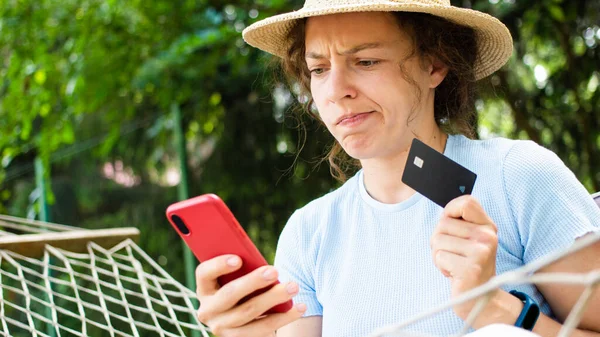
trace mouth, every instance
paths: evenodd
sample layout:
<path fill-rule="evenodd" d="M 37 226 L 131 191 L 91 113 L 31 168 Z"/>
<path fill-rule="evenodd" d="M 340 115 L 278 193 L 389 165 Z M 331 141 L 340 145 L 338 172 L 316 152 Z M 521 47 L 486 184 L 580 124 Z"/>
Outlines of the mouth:
<path fill-rule="evenodd" d="M 367 112 L 356 113 L 352 113 L 345 115 L 344 115 L 339 118 L 338 119 L 335 124 L 338 125 L 350 124 L 360 119 L 373 112 L 375 111 L 369 111 Z"/>

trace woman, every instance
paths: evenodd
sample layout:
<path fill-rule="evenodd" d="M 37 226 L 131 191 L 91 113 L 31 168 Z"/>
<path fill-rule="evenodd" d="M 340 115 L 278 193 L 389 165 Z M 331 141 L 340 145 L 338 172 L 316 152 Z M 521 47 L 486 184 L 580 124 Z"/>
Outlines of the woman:
<path fill-rule="evenodd" d="M 202 263 L 197 269 L 199 319 L 220 336 L 309 336 L 364 336 L 379 326 L 404 320 L 481 285 L 497 274 L 519 267 L 553 251 L 566 248 L 578 238 L 600 228 L 600 211 L 575 177 L 554 154 L 531 142 L 500 139 L 481 141 L 471 140 L 472 98 L 474 82 L 500 68 L 512 53 L 512 40 L 504 24 L 487 15 L 433 0 L 395 2 L 382 0 L 307 1 L 302 10 L 269 18 L 247 28 L 243 35 L 248 43 L 282 58 L 282 66 L 293 82 L 299 82 L 316 106 L 315 117 L 322 121 L 337 141 L 329 157 L 334 176 L 344 180 L 345 153 L 362 168 L 340 188 L 310 203 L 293 214 L 280 237 L 275 263 L 219 288 L 215 278 L 240 268 L 241 261 L 235 256 L 222 256 Z M 443 210 L 401 182 L 410 143 L 415 137 L 479 175 L 472 195 L 452 200 Z M 555 336 L 582 289 L 575 287 L 522 285 L 515 288 L 539 304 L 543 312 L 532 330 L 543 336 Z M 524 309 L 523 301 L 508 292 L 514 288 L 499 290 L 473 325 L 475 329 L 494 323 L 514 324 Z M 466 303 L 412 328 L 424 333 L 447 335 L 458 332 L 473 303 Z M 595 245 L 546 267 L 543 272 L 584 272 L 600 268 L 600 245 Z M 600 296 L 596 294 L 580 324 L 578 335 L 598 335 L 600 324 L 592 315 L 600 311 Z M 293 297 L 296 306 L 287 313 L 261 316 L 266 310 Z M 238 306 L 238 300 L 279 278 L 283 283 Z"/>

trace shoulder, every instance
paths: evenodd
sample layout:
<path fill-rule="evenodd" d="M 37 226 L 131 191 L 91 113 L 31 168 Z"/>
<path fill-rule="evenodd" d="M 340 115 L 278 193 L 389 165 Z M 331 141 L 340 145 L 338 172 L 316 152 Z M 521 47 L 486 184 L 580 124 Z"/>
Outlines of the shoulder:
<path fill-rule="evenodd" d="M 544 148 L 529 140 L 517 140 L 500 137 L 496 137 L 488 139 L 471 139 L 461 135 L 456 135 L 451 137 L 453 137 L 458 154 L 474 156 L 484 154 L 503 159 L 516 148 L 535 148 L 535 150 L 545 150 Z"/>
<path fill-rule="evenodd" d="M 526 140 L 514 140 L 503 138 L 496 138 L 484 140 L 473 140 L 460 136 L 455 139 L 453 159 L 477 174 L 478 185 L 477 192 L 480 197 L 488 202 L 490 208 L 505 204 L 514 218 L 515 209 L 527 210 L 531 203 L 537 203 L 551 195 L 556 195 L 560 190 L 565 191 L 574 198 L 574 190 L 582 198 L 589 198 L 589 195 L 573 173 L 556 154 L 532 141 Z"/>
<path fill-rule="evenodd" d="M 530 140 L 511 140 L 503 138 L 497 138 L 480 142 L 485 143 L 489 143 L 489 148 L 496 148 L 500 160 L 499 167 L 502 171 L 502 175 L 506 181 L 515 181 L 525 182 L 525 178 L 530 183 L 544 179 L 568 179 L 577 180 L 573 173 L 554 152 Z"/>
<path fill-rule="evenodd" d="M 483 140 L 475 140 L 467 138 L 463 136 L 454 136 L 457 150 L 455 156 L 464 161 L 477 163 L 484 166 L 491 166 L 501 170 L 504 175 L 524 173 L 538 173 L 541 171 L 550 171 L 555 174 L 557 170 L 564 172 L 565 166 L 555 153 L 532 141 L 528 140 L 514 140 L 500 137 Z"/>

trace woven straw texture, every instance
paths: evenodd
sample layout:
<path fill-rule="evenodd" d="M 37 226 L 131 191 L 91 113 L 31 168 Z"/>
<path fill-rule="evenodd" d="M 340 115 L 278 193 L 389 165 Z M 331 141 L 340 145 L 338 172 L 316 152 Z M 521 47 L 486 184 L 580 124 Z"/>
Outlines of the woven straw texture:
<path fill-rule="evenodd" d="M 279 57 L 284 57 L 289 43 L 286 39 L 286 35 L 298 19 L 329 14 L 349 12 L 385 11 L 422 12 L 445 18 L 455 23 L 471 27 L 476 31 L 478 42 L 478 53 L 479 57 L 476 63 L 476 78 L 481 79 L 491 74 L 504 65 L 512 53 L 512 38 L 506 26 L 497 19 L 489 15 L 478 11 L 451 6 L 448 0 L 399 0 L 395 1 L 387 0 L 306 0 L 304 7 L 297 11 L 273 16 L 257 22 L 247 27 L 243 32 L 243 38 L 249 44 L 264 51 Z"/>

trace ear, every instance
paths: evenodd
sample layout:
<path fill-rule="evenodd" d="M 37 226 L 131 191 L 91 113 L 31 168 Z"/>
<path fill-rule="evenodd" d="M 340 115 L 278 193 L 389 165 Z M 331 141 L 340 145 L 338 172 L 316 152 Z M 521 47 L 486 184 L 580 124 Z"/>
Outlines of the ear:
<path fill-rule="evenodd" d="M 449 70 L 447 65 L 435 57 L 429 57 L 429 64 L 428 68 L 430 81 L 429 82 L 429 88 L 435 88 L 443 81 L 447 74 Z"/>

